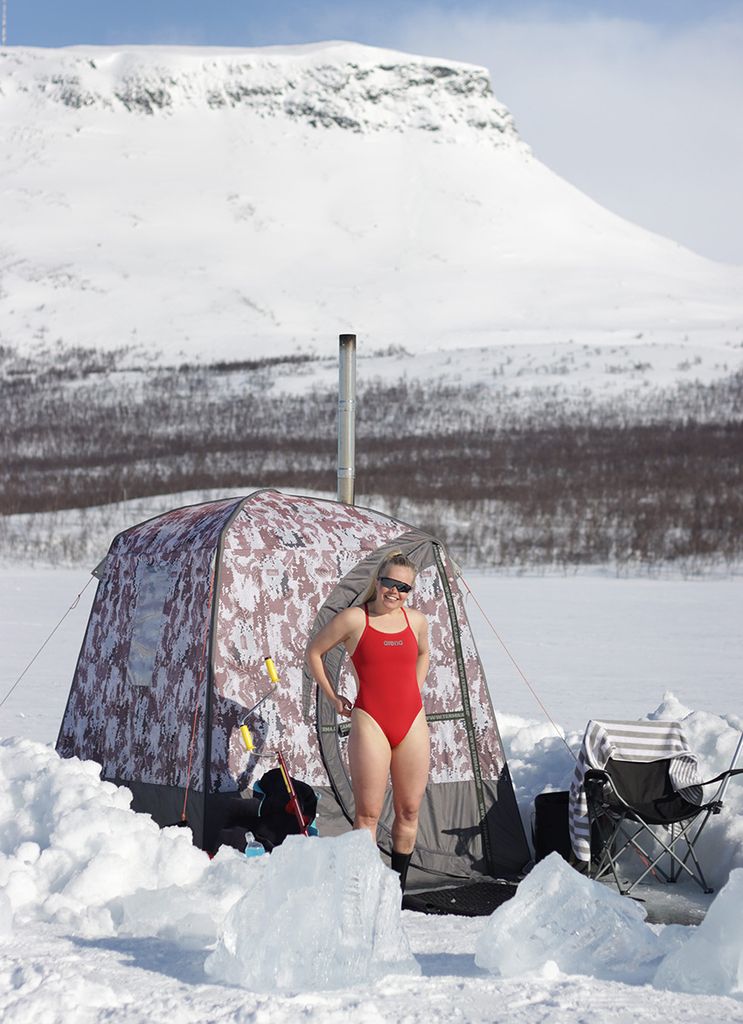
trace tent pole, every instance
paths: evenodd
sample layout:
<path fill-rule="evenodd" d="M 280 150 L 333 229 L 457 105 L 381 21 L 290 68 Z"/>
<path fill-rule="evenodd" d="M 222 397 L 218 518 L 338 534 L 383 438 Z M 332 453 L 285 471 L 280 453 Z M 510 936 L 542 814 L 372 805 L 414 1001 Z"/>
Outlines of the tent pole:
<path fill-rule="evenodd" d="M 339 338 L 339 371 L 337 500 L 353 506 L 355 499 L 355 401 L 356 379 L 356 334 L 341 334 Z"/>

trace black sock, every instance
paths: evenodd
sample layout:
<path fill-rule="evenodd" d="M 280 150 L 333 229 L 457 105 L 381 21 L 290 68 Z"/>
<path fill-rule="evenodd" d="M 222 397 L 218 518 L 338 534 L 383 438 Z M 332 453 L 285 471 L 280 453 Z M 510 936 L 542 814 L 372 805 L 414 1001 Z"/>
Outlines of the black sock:
<path fill-rule="evenodd" d="M 398 873 L 400 877 L 400 882 L 401 892 L 405 891 L 406 880 L 408 869 L 412 855 L 412 852 L 408 854 L 399 853 L 393 849 L 391 855 L 391 868 Z"/>

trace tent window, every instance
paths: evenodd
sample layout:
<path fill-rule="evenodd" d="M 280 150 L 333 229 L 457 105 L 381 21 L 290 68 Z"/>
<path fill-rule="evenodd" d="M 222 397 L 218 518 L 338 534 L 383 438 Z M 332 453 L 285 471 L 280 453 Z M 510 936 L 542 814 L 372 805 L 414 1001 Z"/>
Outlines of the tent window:
<path fill-rule="evenodd" d="M 162 632 L 166 622 L 164 610 L 166 602 L 172 593 L 177 568 L 170 564 L 162 565 L 140 562 L 135 573 L 135 604 L 132 620 L 132 630 L 127 667 L 127 680 L 130 685 L 140 687 L 151 687 L 153 679 L 153 671 L 161 641 Z"/>

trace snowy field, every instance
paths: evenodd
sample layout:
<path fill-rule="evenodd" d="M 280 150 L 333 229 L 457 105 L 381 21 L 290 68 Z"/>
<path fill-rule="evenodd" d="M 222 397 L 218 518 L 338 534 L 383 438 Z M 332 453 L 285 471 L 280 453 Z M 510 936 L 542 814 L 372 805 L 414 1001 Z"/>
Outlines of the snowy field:
<path fill-rule="evenodd" d="M 549 859 L 533 871 L 515 899 L 488 919 L 442 918 L 397 912 L 391 876 L 370 848 L 340 849 L 334 840 L 315 840 L 311 853 L 285 846 L 283 856 L 249 860 L 230 850 L 211 861 L 191 847 L 181 829 L 159 831 L 147 818 L 129 812 L 125 792 L 98 781 L 94 766 L 59 761 L 48 745 L 53 744 L 95 587 L 94 580 L 0 712 L 0 953 L 0 1019 L 7 1022 L 190 1021 L 428 1021 L 435 1016 L 464 1021 L 661 1021 L 672 1011 L 675 1021 L 743 1021 L 743 933 L 736 916 L 743 890 L 743 785 L 732 782 L 725 813 L 712 820 L 705 852 L 717 888 L 727 885 L 699 928 L 648 926 L 640 909 Z M 710 775 L 727 766 L 742 720 L 739 691 L 743 657 L 740 617 L 743 579 L 618 579 L 606 576 L 509 577 L 470 573 L 469 612 L 483 656 L 522 811 L 528 821 L 533 796 L 544 788 L 567 788 L 573 760 L 474 604 L 477 599 L 574 750 L 588 717 L 686 717 L 686 730 Z M 89 579 L 81 570 L 8 570 L 0 575 L 1 697 Z M 291 860 L 301 855 L 303 872 Z"/>

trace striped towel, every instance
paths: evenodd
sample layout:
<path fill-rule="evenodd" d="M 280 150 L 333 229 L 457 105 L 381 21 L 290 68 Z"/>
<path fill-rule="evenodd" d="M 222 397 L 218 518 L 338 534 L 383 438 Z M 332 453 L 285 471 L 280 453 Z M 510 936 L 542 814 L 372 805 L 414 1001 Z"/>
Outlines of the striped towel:
<path fill-rule="evenodd" d="M 583 780 L 587 768 L 603 769 L 610 759 L 634 762 L 647 762 L 670 759 L 669 777 L 675 790 L 681 792 L 690 803 L 701 804 L 703 795 L 697 761 L 689 748 L 680 723 L 660 721 L 591 721 L 587 725 L 570 789 L 569 802 L 569 824 L 572 848 L 577 859 L 587 863 L 590 859 L 590 826 Z"/>

